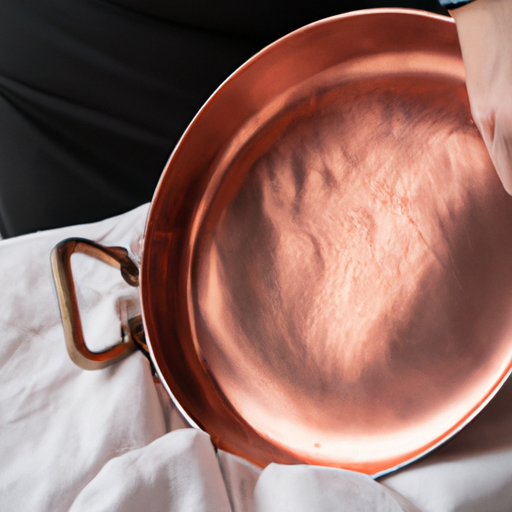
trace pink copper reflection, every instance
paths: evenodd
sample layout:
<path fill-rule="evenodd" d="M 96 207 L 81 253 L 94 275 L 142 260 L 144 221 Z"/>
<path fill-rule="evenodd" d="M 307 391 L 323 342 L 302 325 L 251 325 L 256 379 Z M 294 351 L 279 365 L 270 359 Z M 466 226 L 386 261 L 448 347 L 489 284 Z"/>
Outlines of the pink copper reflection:
<path fill-rule="evenodd" d="M 365 30 L 375 30 L 377 13 L 359 16 L 353 35 L 367 42 L 359 56 L 342 45 L 325 44 L 324 67 L 284 86 L 271 97 L 257 98 L 258 82 L 247 94 L 251 100 L 236 129 L 226 128 L 224 143 L 214 143 L 212 122 L 218 127 L 235 125 L 233 110 L 225 119 L 207 105 L 188 132 L 171 161 L 156 196 L 146 238 L 142 285 L 146 325 L 160 372 L 187 413 L 222 447 L 263 465 L 271 461 L 317 463 L 377 474 L 415 458 L 455 433 L 495 392 L 510 368 L 512 352 L 512 228 L 512 199 L 503 191 L 470 116 L 453 25 L 439 18 L 389 11 L 379 26 L 387 28 L 370 43 Z M 300 44 L 290 45 L 289 54 L 318 43 L 318 24 L 296 35 Z M 202 157 L 187 149 L 203 133 L 213 138 Z M 347 16 L 325 22 L 324 30 L 348 31 Z M 427 47 L 439 38 L 445 40 L 447 52 Z M 263 56 L 253 63 L 267 77 Z M 416 48 L 415 37 L 423 38 L 423 53 Z M 239 71 L 241 82 L 254 68 Z M 411 24 L 421 26 L 407 39 Z M 269 69 L 277 65 L 269 50 Z M 232 86 L 238 103 L 242 91 Z"/>
<path fill-rule="evenodd" d="M 209 212 L 209 220 L 198 239 L 196 301 L 201 325 L 200 348 L 209 368 L 231 405 L 259 432 L 277 444 L 324 464 L 357 463 L 409 453 L 443 435 L 464 416 L 496 381 L 510 357 L 511 299 L 503 299 L 512 284 L 512 236 L 494 228 L 505 216 L 495 205 L 499 197 L 512 217 L 509 199 L 501 191 L 484 148 L 458 98 L 463 94 L 462 86 L 443 79 L 399 76 L 344 84 L 295 104 L 255 134 L 225 172 L 226 178 Z M 245 177 L 240 187 L 233 191 L 230 173 Z M 261 152 L 263 138 L 267 147 Z"/>

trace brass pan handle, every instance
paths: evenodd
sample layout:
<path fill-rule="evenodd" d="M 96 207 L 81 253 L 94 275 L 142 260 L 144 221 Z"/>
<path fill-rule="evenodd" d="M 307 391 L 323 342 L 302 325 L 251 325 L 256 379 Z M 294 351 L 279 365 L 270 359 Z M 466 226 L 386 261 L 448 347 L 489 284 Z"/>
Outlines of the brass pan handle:
<path fill-rule="evenodd" d="M 115 363 L 126 357 L 137 348 L 134 338 L 131 334 L 128 342 L 122 342 L 102 352 L 93 352 L 88 349 L 85 342 L 71 266 L 71 255 L 76 252 L 85 254 L 98 259 L 120 270 L 125 281 L 132 286 L 139 286 L 139 272 L 137 264 L 130 257 L 127 250 L 121 247 L 107 247 L 86 239 L 76 238 L 70 238 L 59 243 L 53 250 L 51 256 L 53 273 L 64 331 L 67 350 L 72 361 L 81 368 L 88 370 L 100 369 Z"/>

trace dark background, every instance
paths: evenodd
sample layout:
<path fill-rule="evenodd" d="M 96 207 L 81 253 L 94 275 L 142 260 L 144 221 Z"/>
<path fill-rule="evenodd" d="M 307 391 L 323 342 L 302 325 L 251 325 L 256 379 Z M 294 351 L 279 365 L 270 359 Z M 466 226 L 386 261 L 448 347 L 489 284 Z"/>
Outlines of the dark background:
<path fill-rule="evenodd" d="M 369 7 L 411 7 L 447 14 L 434 0 L 402 1 L 261 0 L 257 1 L 208 0 L 3 0 L 0 4 L 0 232 L 6 237 L 44 229 L 98 220 L 124 212 L 150 200 L 168 156 L 189 122 L 207 98 L 228 75 L 260 49 L 279 37 L 303 25 L 327 16 Z"/>

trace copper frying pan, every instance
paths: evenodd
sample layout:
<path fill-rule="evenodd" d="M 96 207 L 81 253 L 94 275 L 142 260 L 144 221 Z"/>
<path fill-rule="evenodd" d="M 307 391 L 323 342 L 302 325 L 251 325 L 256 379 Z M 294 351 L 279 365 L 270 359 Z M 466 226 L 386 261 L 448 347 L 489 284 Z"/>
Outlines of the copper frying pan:
<path fill-rule="evenodd" d="M 411 10 L 382 9 L 358 12 L 322 20 L 290 34 L 263 50 L 234 73 L 214 94 L 193 120 L 170 158 L 155 193 L 146 227 L 140 281 L 143 319 L 150 355 L 162 382 L 191 423 L 207 431 L 218 446 L 264 467 L 270 462 L 319 464 L 381 475 L 422 456 L 459 431 L 490 400 L 512 370 L 512 199 L 503 191 L 469 111 L 460 52 L 453 22 L 448 18 Z M 95 245 L 76 240 L 63 242 L 55 251 L 54 262 L 70 355 L 86 368 L 101 366 L 112 356 L 123 357 L 131 345 L 121 345 L 107 353 L 90 353 L 83 342 L 68 261 L 73 251 L 100 252 L 102 260 L 121 266 L 135 285 L 137 269 L 118 248 L 98 249 Z"/>

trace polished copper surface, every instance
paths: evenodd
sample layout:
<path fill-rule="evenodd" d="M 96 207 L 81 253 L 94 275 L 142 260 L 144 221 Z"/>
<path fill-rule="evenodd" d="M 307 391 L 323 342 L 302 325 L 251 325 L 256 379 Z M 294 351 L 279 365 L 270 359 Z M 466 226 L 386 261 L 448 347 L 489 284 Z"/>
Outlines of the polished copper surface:
<path fill-rule="evenodd" d="M 226 81 L 195 118 L 170 159 L 152 202 L 145 238 L 141 272 L 141 296 L 150 349 L 162 380 L 192 422 L 209 432 L 216 445 L 260 464 L 306 462 L 381 474 L 421 456 L 458 431 L 488 402 L 512 368 L 512 200 L 503 190 L 470 115 L 455 25 L 447 18 L 406 10 L 372 10 L 326 19 L 295 32 L 261 52 Z"/>

